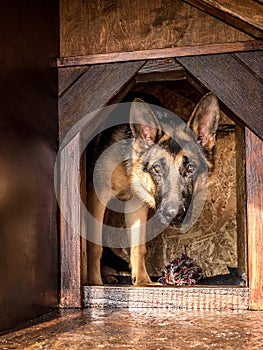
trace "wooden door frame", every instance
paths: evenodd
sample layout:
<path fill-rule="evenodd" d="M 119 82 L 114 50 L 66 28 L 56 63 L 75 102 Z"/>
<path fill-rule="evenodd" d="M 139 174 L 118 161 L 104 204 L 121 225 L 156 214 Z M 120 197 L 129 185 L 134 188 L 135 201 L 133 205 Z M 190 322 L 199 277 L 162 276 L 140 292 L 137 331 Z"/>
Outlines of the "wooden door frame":
<path fill-rule="evenodd" d="M 153 61 L 137 61 L 96 65 L 89 66 L 85 74 L 87 81 L 87 91 L 85 104 L 88 108 L 76 111 L 68 110 L 68 99 L 70 95 L 78 96 L 79 91 L 71 88 L 63 94 L 59 102 L 60 121 L 62 128 L 61 140 L 65 135 L 64 124 L 69 128 L 67 116 L 74 116 L 72 124 L 81 119 L 84 114 L 92 111 L 97 108 L 103 107 L 113 101 L 120 101 L 124 91 L 129 91 L 134 84 L 142 79 L 144 75 L 149 74 L 153 79 L 164 74 L 169 75 L 165 79 L 169 79 L 170 74 L 175 78 L 181 74 L 187 74 L 190 79 L 196 80 L 206 88 L 214 92 L 230 111 L 230 117 L 234 117 L 240 124 L 244 130 L 245 140 L 244 158 L 245 172 L 246 199 L 248 250 L 250 309 L 263 309 L 263 282 L 260 278 L 263 265 L 263 239 L 259 227 L 263 227 L 263 189 L 260 180 L 262 176 L 262 165 L 256 159 L 263 160 L 262 125 L 255 124 L 253 118 L 242 111 L 242 104 L 238 104 L 241 110 L 233 110 L 233 106 L 229 106 L 229 102 L 225 101 L 217 84 L 211 86 L 211 82 L 194 72 L 189 63 L 189 56 L 178 59 L 181 65 L 181 70 L 176 62 L 172 68 L 164 64 L 157 69 L 155 65 L 145 70 L 146 66 L 150 67 Z M 81 217 L 81 211 L 79 197 L 81 190 L 82 169 L 79 163 L 82 133 L 86 126 L 82 125 L 76 133 L 71 135 L 69 141 L 62 146 L 60 163 L 61 171 L 61 209 L 63 213 L 69 211 L 74 218 L 76 230 L 73 230 L 61 216 L 61 238 L 60 242 L 61 254 L 61 277 L 60 306 L 64 308 L 69 307 L 82 307 L 82 289 L 83 259 L 86 259 L 85 252 L 80 234 L 83 224 Z M 109 93 L 98 95 L 98 91 L 93 89 L 94 79 L 100 81 L 95 83 Z M 124 77 L 120 84 L 116 87 L 117 74 L 119 70 Z M 112 68 L 115 75 L 115 80 L 105 78 Z M 197 59 L 202 63 L 202 55 Z M 74 180 L 74 188 L 70 185 Z M 182 72 L 182 65 L 186 70 Z M 73 203 L 70 207 L 67 203 Z M 254 157 L 257 151 L 257 158 Z"/>

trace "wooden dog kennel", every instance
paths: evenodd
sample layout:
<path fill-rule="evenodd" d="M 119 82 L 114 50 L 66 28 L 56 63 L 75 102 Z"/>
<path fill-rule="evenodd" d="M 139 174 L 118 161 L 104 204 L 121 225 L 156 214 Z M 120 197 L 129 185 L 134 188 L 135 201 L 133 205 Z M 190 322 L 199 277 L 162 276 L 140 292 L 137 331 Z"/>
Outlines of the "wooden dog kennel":
<path fill-rule="evenodd" d="M 91 5 L 84 5 L 77 1 L 72 5 L 67 1 L 62 1 L 60 12 L 61 18 L 61 56 L 57 61 L 59 73 L 59 122 L 61 143 L 69 130 L 87 114 L 97 109 L 113 103 L 117 103 L 138 83 L 185 80 L 202 93 L 212 90 L 219 99 L 221 107 L 237 124 L 237 161 L 238 165 L 237 188 L 238 206 L 237 210 L 238 250 L 238 264 L 245 268 L 248 263 L 248 273 L 249 285 L 243 288 L 178 288 L 161 290 L 156 288 L 131 288 L 125 292 L 121 288 L 99 287 L 83 287 L 83 274 L 85 277 L 85 243 L 61 217 L 61 307 L 80 307 L 84 305 L 92 306 L 92 300 L 100 306 L 111 305 L 141 307 L 142 305 L 157 306 L 154 296 L 165 294 L 162 306 L 181 307 L 189 306 L 197 308 L 202 307 L 263 309 L 263 287 L 260 275 L 263 266 L 262 249 L 263 194 L 262 189 L 263 132 L 262 113 L 262 44 L 261 40 L 262 32 L 255 14 L 256 8 L 238 6 L 239 12 L 232 8 L 227 12 L 227 5 L 217 6 L 218 0 L 209 6 L 208 1 L 178 1 L 174 2 L 166 1 L 161 4 L 136 1 L 133 16 L 138 17 L 138 26 L 134 30 L 131 39 L 127 34 L 133 22 L 130 17 L 128 5 L 111 3 L 95 9 L 96 17 L 90 18 Z M 79 232 L 85 228 L 81 218 L 79 195 L 85 185 L 83 178 L 83 163 L 79 164 L 82 136 L 86 131 L 86 124 L 81 125 L 68 138 L 61 151 L 61 179 L 65 191 L 61 190 L 61 211 L 69 211 Z M 88 128 L 98 128 L 100 121 L 95 118 Z M 149 32 L 144 33 L 146 22 L 151 24 Z M 95 33 L 93 37 L 83 35 L 86 31 Z M 248 21 L 248 8 L 253 19 Z M 215 34 L 215 28 L 220 31 L 220 35 Z M 108 19 L 104 23 L 103 15 Z"/>

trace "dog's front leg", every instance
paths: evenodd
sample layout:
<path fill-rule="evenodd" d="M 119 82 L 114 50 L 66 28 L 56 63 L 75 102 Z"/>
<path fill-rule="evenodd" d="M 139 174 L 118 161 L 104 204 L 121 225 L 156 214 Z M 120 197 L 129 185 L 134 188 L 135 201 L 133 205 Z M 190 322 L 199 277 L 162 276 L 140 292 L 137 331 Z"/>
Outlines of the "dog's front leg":
<path fill-rule="evenodd" d="M 147 252 L 146 245 L 146 226 L 148 210 L 147 206 L 140 206 L 139 209 L 133 212 L 129 212 L 129 207 L 128 205 L 125 216 L 127 228 L 130 234 L 131 242 L 131 246 L 130 261 L 131 265 L 132 277 L 133 284 L 137 286 L 144 285 L 148 285 L 152 283 L 146 269 L 145 258 Z"/>
<path fill-rule="evenodd" d="M 87 250 L 88 284 L 91 285 L 102 285 L 101 270 L 100 268 L 102 252 L 103 252 L 102 241 L 102 231 L 103 219 L 105 210 L 105 206 L 101 203 L 97 196 L 95 192 L 90 194 L 89 201 L 87 207 L 90 214 L 87 221 Z"/>

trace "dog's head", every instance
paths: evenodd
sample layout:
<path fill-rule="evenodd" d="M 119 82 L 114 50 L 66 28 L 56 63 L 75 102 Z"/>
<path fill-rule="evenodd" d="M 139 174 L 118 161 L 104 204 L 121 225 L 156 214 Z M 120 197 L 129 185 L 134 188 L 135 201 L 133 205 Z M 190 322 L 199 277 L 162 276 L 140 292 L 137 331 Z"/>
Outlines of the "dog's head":
<path fill-rule="evenodd" d="M 130 126 L 133 138 L 133 157 L 131 169 L 131 183 L 133 192 L 150 207 L 155 209 L 161 222 L 166 225 L 180 225 L 184 220 L 191 206 L 193 194 L 201 191 L 201 184 L 204 179 L 200 180 L 205 172 L 210 171 L 213 167 L 211 154 L 215 144 L 215 137 L 220 115 L 217 97 L 211 93 L 207 93 L 198 104 L 190 117 L 187 125 L 182 122 L 178 123 L 179 119 L 164 111 L 156 110 L 141 100 L 135 99 L 131 106 L 130 113 Z M 199 188 L 196 187 L 199 182 Z"/>

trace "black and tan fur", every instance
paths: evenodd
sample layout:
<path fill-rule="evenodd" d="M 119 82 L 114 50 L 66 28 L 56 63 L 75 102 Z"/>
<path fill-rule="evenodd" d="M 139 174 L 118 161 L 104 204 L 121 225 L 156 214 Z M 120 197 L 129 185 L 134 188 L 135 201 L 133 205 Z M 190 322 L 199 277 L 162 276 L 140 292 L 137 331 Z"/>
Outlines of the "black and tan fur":
<path fill-rule="evenodd" d="M 164 225 L 180 225 L 185 219 L 189 211 L 195 185 L 202 171 L 200 161 L 196 153 L 196 147 L 192 147 L 193 137 L 197 139 L 207 159 L 208 169 L 212 168 L 211 155 L 215 142 L 215 136 L 219 119 L 219 109 L 217 99 L 212 93 L 208 93 L 199 102 L 189 119 L 187 128 L 193 130 L 192 134 L 174 124 L 163 112 L 156 112 L 146 103 L 139 99 L 135 99 L 130 108 L 130 119 L 129 124 L 120 125 L 111 128 L 100 134 L 93 143 L 90 165 L 108 148 L 115 143 L 123 140 L 123 147 L 110 153 L 110 156 L 101 157 L 99 166 L 95 169 L 91 165 L 90 169 L 100 185 L 100 195 L 104 203 L 109 202 L 114 196 L 123 201 L 129 201 L 132 197 L 141 203 L 140 208 L 125 215 L 126 226 L 131 230 L 131 239 L 130 262 L 133 284 L 138 285 L 152 284 L 145 267 L 146 244 L 141 244 L 141 238 L 145 236 L 145 225 L 149 208 L 153 208 L 160 223 Z M 105 211 L 105 204 L 101 203 L 91 182 L 89 183 L 87 196 L 88 210 L 97 221 L 89 224 L 88 229 L 100 237 L 102 233 L 102 224 Z M 88 283 L 94 285 L 101 285 L 100 261 L 102 254 L 102 246 L 88 241 Z M 118 163 L 114 158 L 119 156 L 119 152 L 130 156 L 128 160 Z M 110 189 L 105 186 L 103 180 L 107 174 L 111 174 Z M 125 140 L 129 140 L 126 145 Z M 183 143 L 187 147 L 182 147 Z"/>

